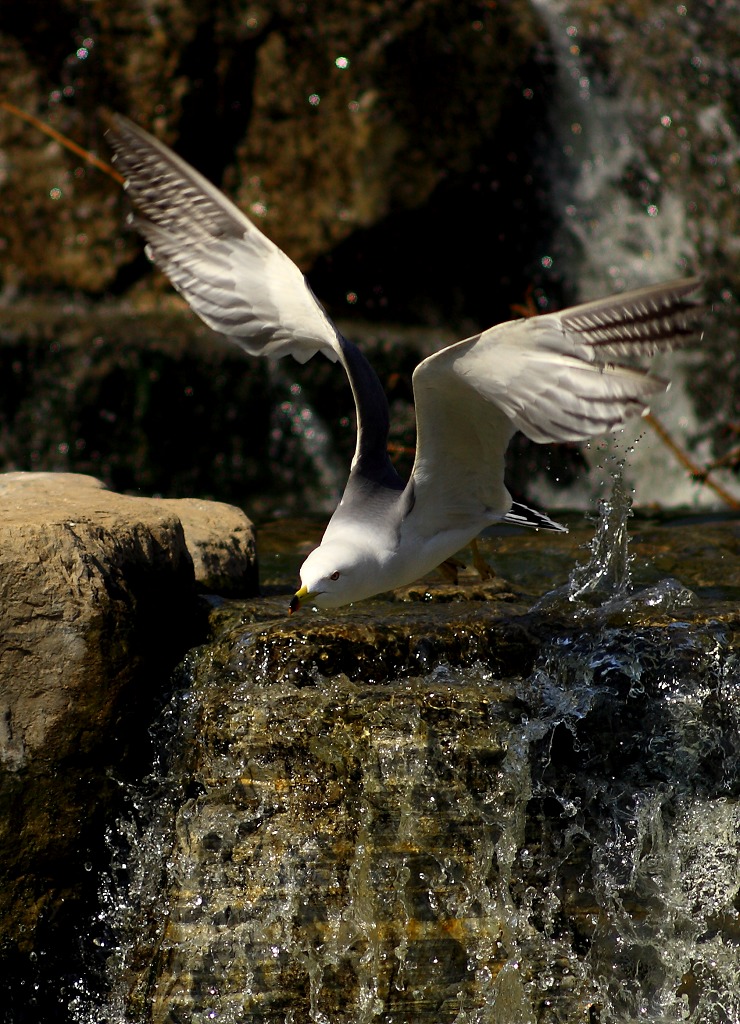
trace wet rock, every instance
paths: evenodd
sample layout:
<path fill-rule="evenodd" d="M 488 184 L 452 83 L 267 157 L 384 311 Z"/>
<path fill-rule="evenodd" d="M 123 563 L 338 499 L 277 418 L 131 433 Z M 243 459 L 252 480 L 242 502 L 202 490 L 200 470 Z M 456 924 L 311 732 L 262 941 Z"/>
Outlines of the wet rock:
<path fill-rule="evenodd" d="M 178 656 L 201 636 L 193 561 L 198 563 L 197 581 L 208 587 L 255 587 L 254 540 L 248 520 L 239 510 L 206 502 L 145 499 L 111 493 L 96 479 L 73 474 L 13 473 L 0 476 L 0 844 L 4 878 L 0 891 L 0 937 L 12 936 L 22 945 L 31 941 L 38 917 L 71 894 L 92 821 L 99 820 L 112 789 L 106 770 L 125 756 L 135 704 L 147 707 Z M 231 531 L 230 540 L 219 536 L 219 529 Z"/>
<path fill-rule="evenodd" d="M 565 1021 L 597 1018 L 602 1009 L 671 1000 L 681 1006 L 680 979 L 687 969 L 699 978 L 696 999 L 735 1000 L 738 963 L 730 944 L 737 925 L 734 838 L 738 782 L 737 608 L 721 623 L 700 607 L 685 608 L 683 622 L 644 607 L 636 592 L 629 617 L 568 621 L 517 602 L 376 602 L 373 611 L 277 619 L 278 597 L 261 607 L 234 604 L 215 611 L 213 643 L 188 659 L 186 692 L 173 709 L 182 724 L 147 830 L 137 846 L 135 876 L 111 973 L 116 996 L 132 1015 L 157 1023 L 209 1015 L 269 1021 L 356 1020 L 367 1005 L 388 1022 L 496 1020 Z M 697 863 L 708 857 L 721 861 L 728 840 L 727 866 L 708 888 Z M 427 660 L 414 658 L 420 642 L 428 642 Z"/>
<path fill-rule="evenodd" d="M 463 580 L 459 578 L 453 582 L 436 583 L 432 586 L 417 583 L 395 590 L 394 595 L 397 600 L 406 602 L 423 601 L 441 603 L 477 601 L 515 601 L 517 596 L 513 591 L 509 582 L 499 578 L 488 579 L 472 578 Z"/>
<path fill-rule="evenodd" d="M 289 680 L 298 687 L 316 684 L 316 674 L 343 674 L 352 680 L 379 684 L 401 674 L 432 669 L 441 660 L 458 665 L 481 657 L 503 674 L 529 670 L 536 646 L 531 623 L 524 615 L 523 605 L 508 607 L 505 613 L 475 601 L 472 608 L 464 603 L 441 603 L 433 614 L 425 613 L 425 604 L 408 614 L 394 612 L 378 616 L 377 609 L 363 613 L 359 608 L 350 616 L 306 617 L 300 622 L 280 619 L 266 622 L 240 623 L 227 632 L 221 632 L 210 650 L 213 662 L 237 677 Z M 275 598 L 271 602 L 273 614 L 278 611 Z M 284 598 L 279 604 L 287 610 Z"/>
<path fill-rule="evenodd" d="M 738 699 L 737 524 L 730 520 L 666 526 L 645 520 L 635 528 L 634 588 L 615 582 L 620 598 L 598 605 L 569 600 L 563 583 L 591 533 L 581 527 L 568 535 L 507 534 L 481 542 L 487 560 L 519 581 L 479 584 L 464 570 L 456 587 L 435 578 L 349 610 L 287 617 L 283 593 L 253 602 L 225 602 L 211 612 L 212 641 L 187 660 L 187 691 L 172 709 L 181 723 L 170 766 L 135 855 L 137 881 L 130 890 L 111 976 L 116 999 L 149 1022 L 213 1015 L 272 1020 L 355 1020 L 365 1005 L 390 1022 L 475 1020 L 495 1010 L 501 1020 L 588 1020 L 608 1008 L 680 998 L 687 969 L 698 1000 L 735 998 L 736 957 L 723 951 L 736 926 L 734 858 L 709 895 L 698 871 L 682 880 L 673 867 L 676 856 L 688 865 L 719 854 L 736 821 Z M 274 531 L 278 545 L 309 530 L 298 524 Z M 666 945 L 666 919 L 681 933 L 677 946 Z M 708 926 L 712 932 L 711 977 L 704 975 Z M 540 597 L 560 576 L 549 603 Z M 687 938 L 684 907 L 690 906 L 692 924 Z M 680 579 L 661 578 L 655 564 Z"/>
<path fill-rule="evenodd" d="M 593 531 L 579 526 L 566 535 L 504 531 L 481 542 L 482 553 L 499 575 L 493 587 L 462 571 L 453 601 L 447 584 L 431 576 L 417 587 L 337 612 L 286 614 L 296 566 L 321 529 L 302 520 L 264 531 L 267 596 L 247 601 L 211 601 L 210 640 L 188 654 L 153 734 L 153 770 L 114 828 L 113 860 L 105 870 L 101 908 L 90 911 L 88 946 L 104 940 L 109 957 L 105 984 L 97 987 L 93 967 L 68 968 L 83 983 L 48 994 L 50 1009 L 74 996 L 79 1021 L 207 1019 L 357 1021 L 367 1007 L 387 1021 L 447 1024 L 490 1017 L 546 1023 L 594 1018 L 606 1007 L 675 1000 L 690 986 L 693 1000 L 736 991 L 736 858 L 723 855 L 737 818 L 738 530 L 732 519 L 667 525 L 635 516 L 631 590 L 618 581 L 619 606 L 573 603 L 561 592 L 548 607 L 540 598 L 553 587 L 561 590 Z M 716 866 L 710 894 L 699 866 L 708 856 Z M 671 946 L 666 921 L 679 939 Z"/>

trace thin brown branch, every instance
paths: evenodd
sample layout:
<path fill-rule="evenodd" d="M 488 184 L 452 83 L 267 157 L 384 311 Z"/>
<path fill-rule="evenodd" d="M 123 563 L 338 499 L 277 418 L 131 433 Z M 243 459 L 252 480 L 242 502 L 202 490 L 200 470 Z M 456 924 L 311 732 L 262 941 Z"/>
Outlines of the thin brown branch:
<path fill-rule="evenodd" d="M 526 288 L 524 300 L 523 304 L 511 304 L 510 307 L 511 312 L 525 318 L 530 318 L 538 315 L 540 311 L 537 307 L 534 297 L 534 286 L 530 283 Z"/>
<path fill-rule="evenodd" d="M 708 472 L 691 459 L 685 451 L 677 444 L 663 424 L 651 412 L 643 417 L 678 460 L 697 481 L 705 485 L 715 492 L 726 505 L 734 510 L 740 510 L 740 501 L 733 496 L 714 480 L 710 477 Z"/>
<path fill-rule="evenodd" d="M 102 160 L 35 116 L 21 109 L 7 100 L 0 98 L 0 107 L 25 121 L 59 143 L 63 146 L 103 172 L 122 185 L 125 180 L 111 165 Z"/>

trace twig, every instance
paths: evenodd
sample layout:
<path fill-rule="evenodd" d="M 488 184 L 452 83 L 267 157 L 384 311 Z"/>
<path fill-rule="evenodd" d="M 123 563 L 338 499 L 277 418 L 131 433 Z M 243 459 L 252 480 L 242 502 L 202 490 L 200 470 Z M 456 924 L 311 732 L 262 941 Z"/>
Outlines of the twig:
<path fill-rule="evenodd" d="M 108 175 L 119 183 L 123 185 L 124 179 L 111 165 L 100 159 L 52 127 L 33 115 L 24 111 L 5 99 L 0 98 L 0 106 L 9 112 L 25 121 L 59 143 L 66 148 Z"/>
<path fill-rule="evenodd" d="M 651 412 L 642 417 L 647 421 L 663 442 L 672 452 L 678 460 L 698 482 L 703 483 L 715 492 L 727 506 L 734 510 L 740 510 L 740 502 L 720 485 L 709 476 L 709 472 L 693 461 L 674 440 L 665 427 Z"/>

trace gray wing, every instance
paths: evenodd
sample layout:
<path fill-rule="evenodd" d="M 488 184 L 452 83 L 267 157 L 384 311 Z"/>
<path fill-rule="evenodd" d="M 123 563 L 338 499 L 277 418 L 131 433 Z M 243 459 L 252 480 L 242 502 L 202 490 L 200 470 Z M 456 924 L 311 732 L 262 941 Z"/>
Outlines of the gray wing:
<path fill-rule="evenodd" d="M 303 363 L 318 351 L 334 361 L 341 357 L 335 329 L 307 285 L 298 267 L 211 183 L 157 139 L 123 117 L 116 117 L 107 137 L 114 151 L 114 163 L 125 179 L 125 189 L 136 211 L 130 220 L 147 241 L 147 253 L 206 324 L 246 349 L 251 354 L 278 358 L 288 353 Z"/>
<path fill-rule="evenodd" d="M 376 374 L 358 348 L 342 337 L 314 296 L 298 267 L 211 183 L 156 138 L 123 117 L 116 116 L 108 137 L 114 152 L 114 162 L 126 181 L 124 187 L 137 212 L 130 219 L 147 241 L 147 253 L 206 324 L 253 355 L 279 358 L 288 354 L 303 363 L 319 351 L 332 361 L 341 361 L 350 379 L 357 411 L 357 443 L 351 471 L 397 491 L 402 485 L 387 456 L 388 403 Z"/>
<path fill-rule="evenodd" d="M 615 363 L 616 359 L 639 359 L 700 338 L 695 322 L 696 306 L 689 297 L 698 288 L 698 279 L 690 278 L 645 288 L 551 314 L 502 324 L 432 355 L 417 367 L 413 378 L 417 419 L 417 450 L 412 479 L 416 503 L 412 512 L 419 534 L 435 533 L 442 520 L 449 522 L 469 516 L 504 516 L 512 504 L 503 482 L 505 450 L 515 429 L 540 443 L 584 440 L 616 429 L 632 415 L 646 413 L 651 396 L 666 389 L 667 383 L 639 368 Z"/>

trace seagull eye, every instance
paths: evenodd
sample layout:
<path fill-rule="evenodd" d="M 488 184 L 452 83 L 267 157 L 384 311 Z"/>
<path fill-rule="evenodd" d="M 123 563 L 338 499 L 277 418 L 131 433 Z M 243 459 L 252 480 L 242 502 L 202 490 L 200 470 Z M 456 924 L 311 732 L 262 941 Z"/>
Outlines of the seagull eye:
<path fill-rule="evenodd" d="M 333 581 L 335 581 L 339 579 L 341 574 L 338 570 L 332 573 L 329 578 Z"/>

